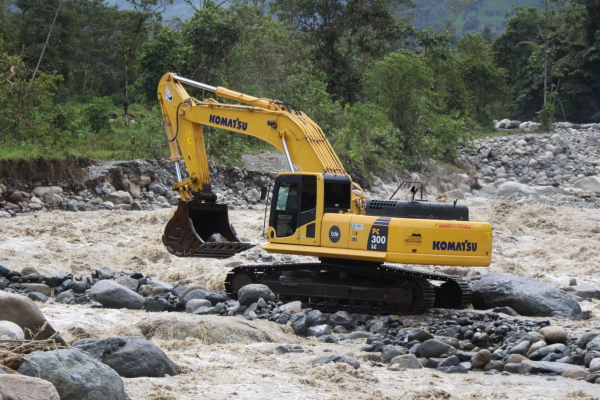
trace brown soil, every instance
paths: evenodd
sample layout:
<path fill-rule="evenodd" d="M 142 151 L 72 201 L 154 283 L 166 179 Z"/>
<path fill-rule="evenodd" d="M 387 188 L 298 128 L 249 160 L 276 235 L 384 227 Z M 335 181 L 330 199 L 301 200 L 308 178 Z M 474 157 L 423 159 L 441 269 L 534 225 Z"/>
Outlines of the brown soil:
<path fill-rule="evenodd" d="M 6 184 L 13 185 L 17 183 L 26 183 L 31 185 L 58 186 L 70 186 L 85 182 L 89 177 L 87 167 L 95 164 L 93 160 L 86 158 L 78 158 L 70 160 L 46 160 L 42 159 L 36 160 L 0 160 L 0 181 Z"/>

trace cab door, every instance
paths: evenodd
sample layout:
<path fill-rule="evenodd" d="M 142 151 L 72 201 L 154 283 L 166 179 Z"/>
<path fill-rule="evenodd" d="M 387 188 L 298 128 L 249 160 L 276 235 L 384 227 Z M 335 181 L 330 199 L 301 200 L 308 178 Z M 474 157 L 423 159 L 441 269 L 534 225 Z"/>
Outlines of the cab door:
<path fill-rule="evenodd" d="M 276 179 L 272 202 L 268 234 L 270 242 L 289 244 L 298 244 L 299 236 L 298 228 L 300 213 L 300 190 L 302 182 L 302 175 L 281 175 Z"/>

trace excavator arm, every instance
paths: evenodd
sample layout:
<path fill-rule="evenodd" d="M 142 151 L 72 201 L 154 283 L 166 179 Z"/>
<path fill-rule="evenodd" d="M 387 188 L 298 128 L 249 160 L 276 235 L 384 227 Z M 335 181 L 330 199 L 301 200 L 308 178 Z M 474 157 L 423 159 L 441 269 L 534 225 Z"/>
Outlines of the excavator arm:
<path fill-rule="evenodd" d="M 210 190 L 210 178 L 203 132 L 203 126 L 210 126 L 256 137 L 272 145 L 286 155 L 290 169 L 294 173 L 294 163 L 303 172 L 311 172 L 348 175 L 320 127 L 303 113 L 281 102 L 265 99 L 260 99 L 220 87 L 214 87 L 180 77 L 172 73 L 166 73 L 161 80 L 158 89 L 158 97 L 161 107 L 171 151 L 171 161 L 177 163 L 183 157 L 189 170 L 190 178 L 175 185 L 182 198 L 188 200 L 194 197 L 210 201 L 214 196 Z M 247 105 L 222 103 L 212 98 L 201 100 L 190 97 L 182 84 L 187 84 L 214 93 L 219 97 L 236 101 Z M 364 205 L 364 194 L 358 185 L 354 185 L 353 210 L 359 214 Z"/>

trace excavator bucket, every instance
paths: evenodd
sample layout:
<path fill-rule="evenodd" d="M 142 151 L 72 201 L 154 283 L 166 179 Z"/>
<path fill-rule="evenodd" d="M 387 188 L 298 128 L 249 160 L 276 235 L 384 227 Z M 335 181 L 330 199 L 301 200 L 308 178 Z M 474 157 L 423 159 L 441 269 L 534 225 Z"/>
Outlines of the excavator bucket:
<path fill-rule="evenodd" d="M 227 258 L 250 248 L 255 244 L 242 242 L 229 222 L 227 204 L 222 204 L 180 200 L 177 210 L 166 226 L 163 237 L 163 242 L 169 252 L 179 257 Z"/>

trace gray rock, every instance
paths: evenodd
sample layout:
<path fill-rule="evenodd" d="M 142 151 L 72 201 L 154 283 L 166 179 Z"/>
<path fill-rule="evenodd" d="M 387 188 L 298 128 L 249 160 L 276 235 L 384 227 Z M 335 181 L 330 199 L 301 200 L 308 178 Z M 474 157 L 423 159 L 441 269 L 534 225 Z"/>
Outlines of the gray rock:
<path fill-rule="evenodd" d="M 596 351 L 600 352 L 600 335 L 598 336 L 597 336 L 586 345 L 586 350 L 591 351 Z"/>
<path fill-rule="evenodd" d="M 531 344 L 529 341 L 522 341 L 511 349 L 508 354 L 517 354 L 525 356 L 530 348 Z"/>
<path fill-rule="evenodd" d="M 292 327 L 294 331 L 297 335 L 305 335 L 307 331 L 308 328 L 307 323 L 307 318 L 305 313 L 296 313 L 292 315 L 290 319 Z"/>
<path fill-rule="evenodd" d="M 111 268 L 106 266 L 102 266 L 102 267 L 97 268 L 95 272 L 100 280 L 110 279 L 113 277 L 115 273 Z"/>
<path fill-rule="evenodd" d="M 58 195 L 63 195 L 63 189 L 60 187 L 56 186 L 46 187 L 41 187 L 41 186 L 33 189 L 33 194 L 37 197 L 39 198 L 43 198 L 45 194 Z"/>
<path fill-rule="evenodd" d="M 277 299 L 276 295 L 270 290 L 268 286 L 261 284 L 250 284 L 242 287 L 238 292 L 238 300 L 241 305 L 247 306 L 258 301 L 261 297 L 266 301 L 276 301 Z"/>
<path fill-rule="evenodd" d="M 555 373 L 559 375 L 569 372 L 581 372 L 586 370 L 582 367 L 569 364 L 557 362 L 534 361 L 526 360 L 520 363 L 520 373 L 523 374 L 527 373 L 536 374 L 542 373 L 544 374 L 551 373 Z"/>
<path fill-rule="evenodd" d="M 132 278 L 128 276 L 122 275 L 115 279 L 115 282 L 127 288 L 128 289 L 133 291 L 137 291 L 138 287 L 138 280 Z"/>
<path fill-rule="evenodd" d="M 418 330 L 411 331 L 408 336 L 408 341 L 418 340 L 419 342 L 423 342 L 430 339 L 432 339 L 435 337 L 430 333 L 420 329 L 416 329 Z"/>
<path fill-rule="evenodd" d="M 81 293 L 85 292 L 88 288 L 87 284 L 83 281 L 72 280 L 69 284 L 69 288 L 73 290 L 73 291 L 77 293 Z"/>
<path fill-rule="evenodd" d="M 318 310 L 312 310 L 306 313 L 307 319 L 307 327 L 311 327 L 316 326 L 327 324 L 328 320 L 326 316 Z"/>
<path fill-rule="evenodd" d="M 592 373 L 600 371 L 600 358 L 593 358 L 589 365 L 589 371 Z"/>
<path fill-rule="evenodd" d="M 57 303 L 62 303 L 71 299 L 75 298 L 75 292 L 71 289 L 69 289 L 65 291 L 56 296 L 56 299 L 55 299 Z"/>
<path fill-rule="evenodd" d="M 24 356 L 25 360 L 18 369 L 19 373 L 28 376 L 38 377 L 52 383 L 59 395 L 61 400 L 128 400 L 129 398 L 125 392 L 122 379 L 113 369 L 105 365 L 78 349 L 61 349 L 46 352 L 37 351 Z"/>
<path fill-rule="evenodd" d="M 504 372 L 508 372 L 514 374 L 519 373 L 520 371 L 520 363 L 506 363 L 504 366 Z"/>
<path fill-rule="evenodd" d="M 20 284 L 27 289 L 29 293 L 38 293 L 42 294 L 47 297 L 50 297 L 52 292 L 50 287 L 48 285 L 36 283 L 22 283 L 24 284 Z"/>
<path fill-rule="evenodd" d="M 129 378 L 140 377 L 162 377 L 166 375 L 178 375 L 177 367 L 160 348 L 153 343 L 141 337 L 113 337 L 104 340 L 92 339 L 82 339 L 72 344 L 73 348 L 79 348 L 87 352 L 97 360 L 107 365 L 116 371 L 120 376 Z"/>
<path fill-rule="evenodd" d="M 573 184 L 573 187 L 580 189 L 586 192 L 600 192 L 600 177 L 596 176 L 591 176 L 584 178 L 577 181 Z"/>
<path fill-rule="evenodd" d="M 330 316 L 330 323 L 334 325 L 338 325 L 342 326 L 347 329 L 351 329 L 354 327 L 354 323 L 352 318 L 350 314 L 348 312 L 344 311 L 340 311 L 335 313 Z"/>
<path fill-rule="evenodd" d="M 564 291 L 574 296 L 577 296 L 583 299 L 600 299 L 600 289 L 589 285 L 574 285 L 571 286 L 560 288 Z"/>
<path fill-rule="evenodd" d="M 52 383 L 36 377 L 25 376 L 14 374 L 4 374 L 0 376 L 0 399 L 13 400 L 60 400 L 59 395 Z"/>
<path fill-rule="evenodd" d="M 208 300 L 204 299 L 190 299 L 185 305 L 187 314 L 188 313 L 192 313 L 196 310 L 201 307 L 212 307 L 212 303 Z"/>
<path fill-rule="evenodd" d="M 133 200 L 132 196 L 127 192 L 123 191 L 118 191 L 116 192 L 109 193 L 104 196 L 104 198 L 105 202 L 109 202 L 115 205 L 124 204 L 132 204 Z"/>
<path fill-rule="evenodd" d="M 11 269 L 6 266 L 2 264 L 0 264 L 0 275 L 5 277 L 6 275 L 12 271 Z"/>
<path fill-rule="evenodd" d="M 328 355 L 319 357 L 313 361 L 313 365 L 317 365 L 316 366 L 334 362 L 335 363 L 345 363 L 357 369 L 360 367 L 360 363 L 355 359 L 351 357 L 344 355 Z"/>
<path fill-rule="evenodd" d="M 203 289 L 193 289 L 179 298 L 183 297 L 183 302 L 184 306 L 189 301 L 193 299 L 202 299 L 210 301 L 212 305 L 216 305 L 217 303 L 229 301 L 230 299 L 226 293 L 211 291 Z"/>
<path fill-rule="evenodd" d="M 455 366 L 459 365 L 460 360 L 456 355 L 444 359 L 438 363 L 437 368 L 446 368 Z"/>
<path fill-rule="evenodd" d="M 486 371 L 495 370 L 503 373 L 504 367 L 504 362 L 503 362 L 499 360 L 491 360 L 491 361 L 487 363 L 484 367 L 485 372 Z"/>
<path fill-rule="evenodd" d="M 488 273 L 472 284 L 471 288 L 473 292 L 473 305 L 478 309 L 486 309 L 505 306 L 511 307 L 522 315 L 533 316 L 544 316 L 565 317 L 579 320 L 584 318 L 581 308 L 575 299 L 560 289 L 549 286 L 537 280 L 498 273 Z"/>
<path fill-rule="evenodd" d="M 90 295 L 91 299 L 103 305 L 104 307 L 113 308 L 142 309 L 144 303 L 144 298 L 140 295 L 113 281 L 109 280 L 100 280 L 91 288 Z"/>
<path fill-rule="evenodd" d="M 588 343 L 598 336 L 600 336 L 600 331 L 590 331 L 592 332 L 587 332 L 582 334 L 578 340 L 577 342 L 577 346 L 583 349 L 585 349 Z"/>
<path fill-rule="evenodd" d="M 167 311 L 169 307 L 169 303 L 166 299 L 159 296 L 151 296 L 146 298 L 145 297 L 144 306 L 145 311 L 150 312 L 163 312 Z"/>
<path fill-rule="evenodd" d="M 374 335 L 373 334 L 373 333 L 365 331 L 354 331 L 344 335 L 344 339 L 350 340 L 351 339 L 355 339 L 368 338 Z"/>
<path fill-rule="evenodd" d="M 53 288 L 59 286 L 65 281 L 71 279 L 73 279 L 73 274 L 69 272 L 63 271 L 55 274 L 49 275 L 47 275 L 42 277 L 43 280 L 48 286 Z"/>
<path fill-rule="evenodd" d="M 48 297 L 40 293 L 34 292 L 32 292 L 27 294 L 27 297 L 34 301 L 45 303 L 48 301 Z"/>
<path fill-rule="evenodd" d="M 430 358 L 438 358 L 443 354 L 447 354 L 451 346 L 436 339 L 429 339 L 424 342 L 420 347 L 419 352 L 421 357 Z"/>
<path fill-rule="evenodd" d="M 326 324 L 322 324 L 324 325 L 309 326 L 306 332 L 306 336 L 310 337 L 311 336 L 319 337 L 327 335 L 331 335 L 332 331 L 330 326 Z"/>
<path fill-rule="evenodd" d="M 452 366 L 442 371 L 449 374 L 459 373 L 464 374 L 464 373 L 468 373 L 468 370 L 462 366 L 457 366 Z"/>
<path fill-rule="evenodd" d="M 219 314 L 219 310 L 215 307 L 212 306 L 208 307 L 204 306 L 202 306 L 197 308 L 197 309 L 193 311 L 193 314 L 198 315 L 214 315 Z M 247 313 L 243 315 L 247 317 L 251 312 L 254 313 L 254 311 L 250 311 Z M 254 317 L 256 317 L 256 314 L 254 314 Z M 253 318 L 247 318 L 250 319 L 255 319 Z"/>
<path fill-rule="evenodd" d="M 406 353 L 405 348 L 392 345 L 387 345 L 382 348 L 382 358 L 383 362 L 388 362 L 398 356 L 407 354 Z"/>
<path fill-rule="evenodd" d="M 401 355 L 397 356 L 390 360 L 390 364 L 399 364 L 401 368 L 414 369 L 420 369 L 424 367 L 414 354 L 407 354 L 405 355 Z"/>
<path fill-rule="evenodd" d="M 298 312 L 302 312 L 302 303 L 299 301 L 294 301 L 281 305 L 279 308 L 281 312 L 284 312 L 289 314 L 293 314 Z"/>
<path fill-rule="evenodd" d="M 0 321 L 0 340 L 24 340 L 24 333 L 22 329 L 16 324 L 10 321 Z"/>

